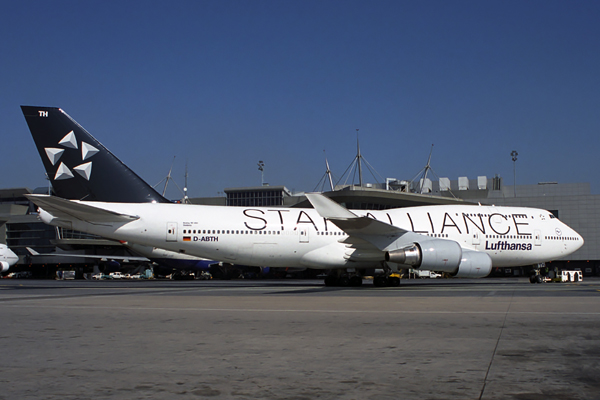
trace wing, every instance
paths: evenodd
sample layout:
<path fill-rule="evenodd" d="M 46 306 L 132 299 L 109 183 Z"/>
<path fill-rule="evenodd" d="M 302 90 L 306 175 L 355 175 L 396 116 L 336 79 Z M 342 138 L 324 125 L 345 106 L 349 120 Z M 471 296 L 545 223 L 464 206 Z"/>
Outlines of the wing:
<path fill-rule="evenodd" d="M 36 205 L 56 218 L 64 219 L 68 221 L 79 220 L 94 224 L 98 224 L 116 222 L 128 222 L 139 219 L 139 217 L 130 215 L 122 214 L 100 208 L 92 205 L 47 195 L 24 195 L 28 198 Z"/>
<path fill-rule="evenodd" d="M 384 222 L 367 217 L 360 217 L 332 200 L 318 193 L 307 193 L 306 196 L 320 216 L 329 220 L 350 236 L 350 241 L 354 238 L 358 238 L 369 243 L 374 246 L 379 250 L 386 250 L 393 242 L 397 245 L 404 241 L 408 244 L 414 241 L 423 241 L 423 236 L 414 233 Z"/>

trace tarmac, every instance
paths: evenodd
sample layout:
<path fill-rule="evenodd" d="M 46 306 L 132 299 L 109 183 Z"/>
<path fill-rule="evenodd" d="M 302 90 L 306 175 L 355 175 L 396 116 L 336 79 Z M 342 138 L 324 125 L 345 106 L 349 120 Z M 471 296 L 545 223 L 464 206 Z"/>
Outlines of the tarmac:
<path fill-rule="evenodd" d="M 293 399 L 516 399 L 521 400 L 600 399 L 600 279 L 586 278 L 580 283 L 530 284 L 526 278 L 468 280 L 427 280 L 403 281 L 399 288 L 376 288 L 367 283 L 361 288 L 326 288 L 321 281 L 289 280 L 195 281 L 90 281 L 0 280 L 0 399 Z"/>

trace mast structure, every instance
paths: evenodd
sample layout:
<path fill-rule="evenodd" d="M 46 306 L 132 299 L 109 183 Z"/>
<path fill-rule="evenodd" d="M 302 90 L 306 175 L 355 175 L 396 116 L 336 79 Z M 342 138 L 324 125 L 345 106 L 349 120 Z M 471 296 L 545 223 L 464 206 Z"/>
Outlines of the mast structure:
<path fill-rule="evenodd" d="M 381 176 L 370 164 L 361 154 L 359 139 L 358 134 L 359 129 L 356 129 L 357 133 L 357 154 L 338 182 L 335 184 L 339 184 L 341 180 L 345 177 L 346 178 L 343 184 L 345 185 L 352 174 L 352 180 L 351 185 L 354 185 L 354 179 L 358 173 L 359 185 L 362 189 L 365 185 L 363 178 L 363 162 L 377 183 L 380 183 L 385 181 Z"/>
<path fill-rule="evenodd" d="M 183 191 L 181 189 L 177 184 L 172 176 L 172 170 L 173 166 L 176 156 L 174 156 L 173 159 L 171 166 L 168 173 L 166 177 L 153 186 L 154 189 L 164 181 L 165 182 L 164 187 L 162 192 L 162 196 L 165 197 L 166 192 L 169 182 L 170 181 L 174 182 L 173 183 L 177 188 L 184 196 L 187 200 L 186 192 Z M 186 164 L 186 190 L 187 192 L 187 162 Z"/>
<path fill-rule="evenodd" d="M 427 193 L 425 191 L 425 183 L 427 179 L 428 173 L 431 173 L 439 181 L 440 179 L 431 166 L 431 161 L 434 144 L 432 144 L 431 147 L 427 162 L 425 167 L 420 170 L 411 180 L 410 185 L 412 188 L 415 181 L 418 177 L 422 177 L 419 180 L 419 184 L 417 192 L 421 194 Z M 450 193 L 455 199 L 456 197 L 453 192 L 449 190 Z"/>
<path fill-rule="evenodd" d="M 332 173 L 329 166 L 327 158 L 325 158 L 326 166 L 326 173 L 328 177 L 330 185 L 331 191 L 334 191 L 334 187 L 332 177 Z"/>
<path fill-rule="evenodd" d="M 358 133 L 359 129 L 356 129 L 357 135 L 357 157 L 359 176 L 359 186 L 361 187 L 363 186 L 362 171 L 362 156 L 360 150 L 359 138 Z"/>
<path fill-rule="evenodd" d="M 331 191 L 335 191 L 335 187 L 333 183 L 333 174 L 330 168 L 327 157 L 326 158 L 325 150 L 323 150 L 325 157 L 326 171 L 317 184 L 317 185 L 313 191 L 317 191 L 320 185 L 320 190 L 321 192 L 325 191 L 323 189 L 325 185 L 326 181 L 329 181 L 329 186 Z"/>
<path fill-rule="evenodd" d="M 431 174 L 435 176 L 439 181 L 439 178 L 433 170 L 431 166 L 431 160 L 434 144 L 432 144 L 427 162 L 425 167 L 420 170 L 411 180 L 411 188 L 416 179 L 419 178 L 419 184 L 417 192 L 420 194 L 424 194 L 424 187 L 428 174 L 431 170 Z"/>

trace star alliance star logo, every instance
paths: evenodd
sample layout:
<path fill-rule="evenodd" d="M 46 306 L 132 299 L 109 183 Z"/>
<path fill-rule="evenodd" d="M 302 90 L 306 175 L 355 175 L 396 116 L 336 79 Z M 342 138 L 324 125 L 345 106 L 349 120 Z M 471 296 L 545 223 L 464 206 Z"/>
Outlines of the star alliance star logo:
<path fill-rule="evenodd" d="M 73 149 L 78 150 L 79 148 L 74 132 L 71 131 L 61 139 L 58 144 L 62 146 L 62 148 L 49 147 L 44 149 L 49 160 L 53 166 L 59 161 L 66 149 Z M 74 178 L 73 172 L 62 162 L 60 162 L 53 180 L 64 180 Z M 74 171 L 84 178 L 89 181 L 91 176 L 92 168 L 92 162 L 90 161 L 73 167 Z M 100 151 L 93 146 L 85 142 L 81 142 L 81 150 L 82 162 L 90 158 Z"/>

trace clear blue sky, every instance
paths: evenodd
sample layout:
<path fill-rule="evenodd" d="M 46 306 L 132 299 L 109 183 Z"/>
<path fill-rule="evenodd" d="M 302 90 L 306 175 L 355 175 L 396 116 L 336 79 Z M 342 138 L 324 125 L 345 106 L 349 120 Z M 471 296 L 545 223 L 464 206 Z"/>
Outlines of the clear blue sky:
<path fill-rule="evenodd" d="M 213 196 L 227 187 L 260 185 L 259 159 L 265 162 L 265 181 L 299 191 L 312 191 L 325 171 L 324 149 L 333 172 L 340 177 L 355 155 L 357 127 L 363 155 L 383 177 L 410 179 L 425 165 L 431 144 L 435 144 L 432 165 L 437 175 L 451 178 L 501 175 L 509 186 L 514 182 L 510 150 L 518 150 L 517 184 L 534 184 L 541 181 L 590 182 L 594 193 L 599 193 L 600 115 L 600 5 L 598 1 L 107 1 L 4 1 L 0 15 L 0 135 L 2 143 L 0 188 L 45 186 L 44 172 L 19 105 L 60 106 L 150 184 L 158 183 L 167 173 L 175 155 L 174 179 L 182 187 L 186 159 L 189 167 L 190 196 Z"/>

